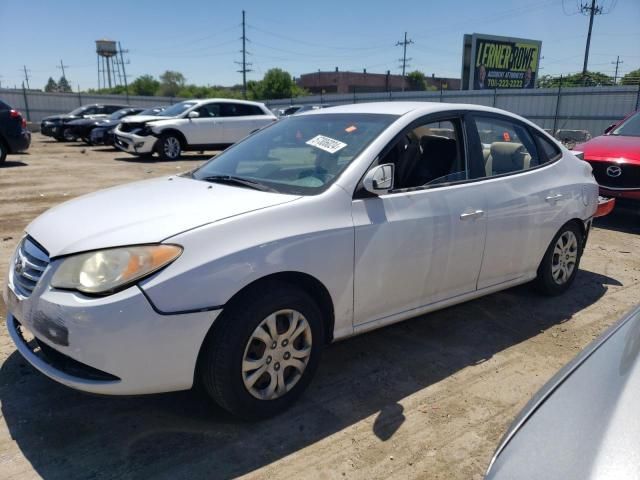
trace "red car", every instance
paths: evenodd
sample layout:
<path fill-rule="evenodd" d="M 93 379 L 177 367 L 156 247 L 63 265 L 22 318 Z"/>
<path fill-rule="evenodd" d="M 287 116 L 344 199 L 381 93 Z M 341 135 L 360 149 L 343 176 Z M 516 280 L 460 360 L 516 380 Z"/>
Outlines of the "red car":
<path fill-rule="evenodd" d="M 575 146 L 574 151 L 583 152 L 585 160 L 592 166 L 594 175 L 600 186 L 600 194 L 605 196 L 640 200 L 640 110 L 627 117 L 619 123 L 611 126 L 605 130 L 605 134 L 594 138 L 586 142 Z"/>

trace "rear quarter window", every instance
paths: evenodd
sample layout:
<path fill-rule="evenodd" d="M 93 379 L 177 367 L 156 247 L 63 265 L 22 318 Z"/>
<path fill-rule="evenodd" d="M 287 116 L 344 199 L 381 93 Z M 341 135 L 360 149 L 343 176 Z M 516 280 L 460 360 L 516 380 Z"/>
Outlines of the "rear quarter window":
<path fill-rule="evenodd" d="M 544 154 L 545 159 L 547 162 L 552 161 L 559 159 L 562 153 L 559 147 L 553 142 L 538 132 L 533 132 L 541 149 Z"/>

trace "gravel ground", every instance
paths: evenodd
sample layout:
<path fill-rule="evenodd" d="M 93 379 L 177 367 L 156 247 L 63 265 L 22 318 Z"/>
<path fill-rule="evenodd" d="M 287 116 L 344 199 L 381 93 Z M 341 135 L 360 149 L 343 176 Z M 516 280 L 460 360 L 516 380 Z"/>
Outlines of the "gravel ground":
<path fill-rule="evenodd" d="M 34 370 L 16 352 L 3 325 L 0 329 L 0 478 L 24 479 L 117 478 L 224 478 L 242 476 L 249 478 L 353 478 L 480 479 L 500 438 L 520 408 L 546 380 L 640 299 L 640 215 L 638 207 L 625 207 L 595 224 L 575 283 L 567 294 L 552 299 L 539 296 L 526 285 L 391 326 L 327 347 L 316 379 L 296 407 L 276 418 L 255 424 L 236 422 L 211 405 L 200 393 L 190 392 L 127 398 L 89 396 L 56 384 Z M 76 196 L 115 184 L 189 170 L 208 157 L 194 154 L 178 162 L 144 161 L 109 149 L 57 143 L 35 133 L 29 154 L 12 156 L 0 170 L 0 283 L 4 285 L 8 258 L 29 221 L 48 208 Z M 5 307 L 0 299 L 0 317 L 4 323 Z"/>

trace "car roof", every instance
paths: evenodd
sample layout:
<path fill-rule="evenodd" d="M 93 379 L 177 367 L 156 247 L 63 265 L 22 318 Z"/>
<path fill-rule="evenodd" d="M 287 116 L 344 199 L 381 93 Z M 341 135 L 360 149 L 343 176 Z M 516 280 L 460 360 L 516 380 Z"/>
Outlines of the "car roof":
<path fill-rule="evenodd" d="M 206 99 L 186 99 L 181 101 L 197 102 L 199 104 L 212 102 L 227 103 L 234 103 L 259 106 L 264 106 L 264 103 L 258 102 L 243 100 L 227 98 L 208 98 Z"/>
<path fill-rule="evenodd" d="M 512 115 L 511 113 L 501 110 L 489 107 L 479 105 L 456 103 L 426 102 L 412 101 L 414 102 L 392 101 L 385 101 L 381 102 L 362 103 L 331 106 L 331 110 L 318 109 L 305 112 L 304 115 L 323 115 L 337 113 L 364 113 L 383 114 L 404 115 L 410 112 L 418 112 L 424 114 L 449 111 L 466 110 L 479 111 Z"/>

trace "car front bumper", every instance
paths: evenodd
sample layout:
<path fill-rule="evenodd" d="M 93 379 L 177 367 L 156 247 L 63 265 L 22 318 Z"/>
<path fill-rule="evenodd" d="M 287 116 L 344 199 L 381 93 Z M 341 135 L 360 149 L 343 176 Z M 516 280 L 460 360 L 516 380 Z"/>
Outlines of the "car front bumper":
<path fill-rule="evenodd" d="M 41 125 L 41 134 L 51 137 L 59 137 L 62 133 L 62 124 L 53 123 L 49 123 L 43 122 Z"/>
<path fill-rule="evenodd" d="M 115 134 L 114 145 L 119 149 L 128 153 L 135 154 L 144 154 L 153 152 L 155 144 L 158 139 L 154 136 L 150 135 L 146 136 L 142 136 L 130 133 L 124 133 L 116 131 Z"/>
<path fill-rule="evenodd" d="M 17 294 L 12 284 L 12 272 L 4 292 L 4 298 L 8 309 L 7 326 L 9 333 L 19 352 L 38 370 L 55 381 L 76 389 L 93 393 L 115 395 L 146 394 L 182 390 L 192 388 L 198 354 L 207 333 L 221 310 L 165 315 L 155 310 L 141 290 L 135 286 L 109 296 L 94 298 L 73 292 L 56 290 L 48 287 L 52 271 L 49 266 L 31 296 L 24 298 Z M 25 341 L 24 329 L 34 336 L 38 344 L 45 344 L 39 351 Z M 71 364 L 72 368 L 63 368 L 61 364 Z M 63 362 L 55 361 L 54 356 L 63 358 Z M 52 348 L 55 355 L 46 354 Z"/>

